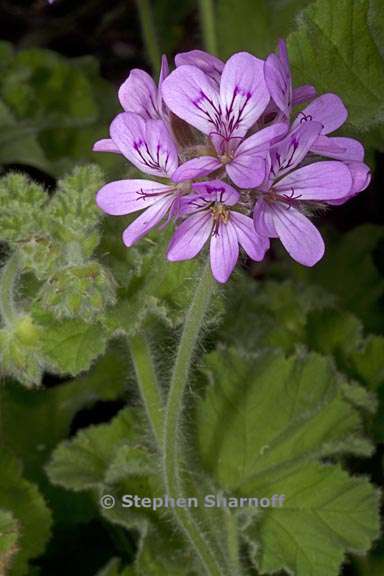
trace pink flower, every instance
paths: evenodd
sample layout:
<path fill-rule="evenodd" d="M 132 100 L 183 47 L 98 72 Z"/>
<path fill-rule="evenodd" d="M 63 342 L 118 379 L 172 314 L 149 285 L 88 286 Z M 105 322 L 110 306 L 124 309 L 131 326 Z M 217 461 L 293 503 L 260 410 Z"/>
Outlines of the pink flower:
<path fill-rule="evenodd" d="M 167 256 L 170 261 L 176 261 L 190 259 L 196 256 L 202 249 L 206 242 L 210 239 L 210 261 L 213 275 L 218 282 L 225 283 L 233 271 L 239 256 L 239 244 L 254 261 L 262 261 L 269 246 L 269 240 L 257 234 L 251 218 L 232 208 L 239 202 L 240 195 L 233 187 L 219 180 L 213 180 L 209 182 L 197 183 L 192 185 L 193 193 L 184 199 L 181 213 L 189 215 L 181 225 L 177 227 L 169 246 Z"/>
<path fill-rule="evenodd" d="M 262 188 L 262 193 L 256 203 L 254 211 L 254 222 L 256 231 L 271 238 L 279 238 L 292 258 L 305 266 L 314 266 L 324 255 L 324 243 L 320 233 L 305 214 L 308 204 L 313 203 L 338 201 L 349 194 L 354 183 L 348 166 L 339 161 L 325 161 L 317 162 L 297 168 L 298 164 L 303 160 L 322 129 L 322 125 L 317 122 L 307 122 L 298 126 L 282 141 L 270 150 L 270 174 Z"/>
<path fill-rule="evenodd" d="M 232 56 L 223 67 L 219 85 L 217 76 L 214 80 L 202 71 L 213 68 L 217 71 L 219 66 L 209 58 L 189 54 L 183 55 L 181 61 L 200 62 L 200 68 L 186 64 L 181 65 L 167 77 L 163 84 L 162 91 L 165 102 L 171 111 L 210 138 L 215 154 L 202 156 L 191 160 L 184 165 L 183 178 L 187 172 L 193 176 L 195 169 L 204 170 L 205 176 L 223 167 L 228 175 L 235 184 L 242 188 L 257 186 L 264 180 L 266 174 L 265 161 L 270 142 L 287 132 L 287 125 L 283 123 L 275 124 L 244 139 L 248 130 L 253 127 L 267 105 L 270 98 L 264 78 L 262 61 L 247 53 L 243 52 Z"/>
<path fill-rule="evenodd" d="M 164 119 L 166 115 L 161 94 L 161 90 L 162 84 L 169 72 L 167 57 L 163 55 L 158 88 L 150 75 L 145 71 L 138 69 L 133 69 L 130 73 L 127 79 L 119 88 L 118 95 L 120 103 L 124 111 L 136 113 L 145 119 L 154 119 L 152 120 Z M 120 154 L 121 152 L 111 139 L 103 139 L 96 142 L 93 147 L 93 151 L 98 152 L 111 152 Z"/>

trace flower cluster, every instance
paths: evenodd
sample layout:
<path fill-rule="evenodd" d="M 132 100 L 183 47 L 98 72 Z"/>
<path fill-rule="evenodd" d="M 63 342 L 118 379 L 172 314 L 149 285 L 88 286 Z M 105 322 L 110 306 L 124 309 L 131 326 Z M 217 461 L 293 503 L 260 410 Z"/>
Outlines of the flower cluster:
<path fill-rule="evenodd" d="M 324 241 L 308 217 L 321 206 L 341 204 L 366 188 L 370 180 L 369 168 L 364 162 L 364 147 L 354 139 L 330 135 L 346 121 L 347 111 L 338 95 L 329 93 L 318 96 L 312 86 L 293 87 L 285 42 L 280 41 L 277 54 L 270 54 L 265 61 L 244 52 L 234 54 L 225 63 L 216 57 L 198 50 L 176 55 L 174 71 L 169 72 L 167 60 L 163 57 L 158 87 L 146 72 L 134 69 L 119 90 L 119 100 L 124 110 L 111 122 L 109 139 L 97 141 L 93 150 L 122 154 L 137 168 L 152 179 L 132 179 L 110 182 L 97 193 L 97 205 L 110 215 L 124 215 L 138 211 L 143 211 L 124 231 L 123 242 L 130 247 L 157 225 L 175 222 L 176 228 L 168 248 L 167 257 L 171 262 L 195 257 L 209 240 L 212 273 L 218 282 L 226 282 L 234 268 L 241 247 L 252 260 L 261 261 L 269 247 L 271 238 L 279 238 L 291 257 L 303 265 L 312 266 L 324 255 Z M 301 112 L 295 113 L 297 105 L 301 105 Z"/>

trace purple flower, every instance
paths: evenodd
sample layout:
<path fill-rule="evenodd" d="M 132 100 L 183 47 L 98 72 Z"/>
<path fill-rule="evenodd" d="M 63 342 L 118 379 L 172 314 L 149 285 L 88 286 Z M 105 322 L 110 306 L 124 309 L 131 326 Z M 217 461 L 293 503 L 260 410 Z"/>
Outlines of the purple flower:
<path fill-rule="evenodd" d="M 191 51 L 178 54 L 175 58 L 175 63 L 177 67 L 184 65 L 191 65 L 200 69 L 219 85 L 220 83 L 221 75 L 224 68 L 224 62 L 215 56 L 200 50 L 193 50 Z"/>
<path fill-rule="evenodd" d="M 166 118 L 166 113 L 162 99 L 161 92 L 162 84 L 169 72 L 167 57 L 163 55 L 158 88 L 150 75 L 145 71 L 138 69 L 133 69 L 130 73 L 127 79 L 119 88 L 118 95 L 120 103 L 124 111 L 136 113 L 145 119 L 151 119 L 156 120 Z M 93 151 L 100 152 L 107 152 L 120 153 L 120 151 L 111 139 L 103 139 L 96 142 L 93 147 Z"/>
<path fill-rule="evenodd" d="M 292 107 L 313 98 L 316 94 L 314 87 L 309 85 L 305 85 L 297 88 L 293 88 L 286 44 L 283 40 L 279 40 L 278 47 L 278 54 L 270 54 L 266 60 L 264 67 L 265 80 L 273 102 L 282 116 L 288 120 L 290 117 Z M 270 114 L 273 109 L 273 105 L 269 110 Z"/>
<path fill-rule="evenodd" d="M 269 239 L 256 233 L 253 223 L 250 217 L 232 209 L 239 201 L 240 193 L 224 182 L 217 180 L 213 180 L 209 182 L 196 183 L 192 185 L 193 193 L 184 199 L 182 203 L 181 213 L 189 215 L 176 230 L 169 246 L 167 256 L 170 261 L 178 261 L 194 258 L 202 249 L 206 242 L 210 239 L 210 261 L 213 275 L 218 282 L 225 283 L 233 271 L 239 256 L 239 244 L 251 258 L 256 261 L 262 260 L 269 245 Z"/>
<path fill-rule="evenodd" d="M 318 97 L 299 113 L 292 125 L 293 128 L 308 121 L 314 121 L 322 124 L 322 129 L 318 137 L 311 147 L 311 152 L 336 159 L 349 161 L 363 161 L 364 157 L 364 149 L 360 142 L 352 138 L 340 137 L 328 137 L 327 135 L 333 132 L 342 126 L 346 121 L 348 114 L 347 110 L 342 101 L 336 94 L 328 93 Z"/>
<path fill-rule="evenodd" d="M 201 70 L 209 68 L 210 60 L 205 57 L 200 67 L 184 64 L 180 66 L 164 81 L 162 91 L 165 102 L 171 111 L 209 137 L 213 145 L 211 155 L 205 155 L 187 162 L 184 166 L 183 178 L 188 172 L 192 178 L 196 169 L 207 175 L 223 167 L 228 175 L 235 184 L 242 188 L 257 186 L 264 180 L 266 174 L 265 160 L 271 141 L 287 132 L 287 125 L 283 123 L 274 124 L 244 139 L 248 130 L 253 127 L 269 102 L 269 95 L 264 78 L 262 61 L 244 52 L 233 55 L 223 67 L 219 84 Z M 197 61 L 196 55 L 183 55 L 181 61 Z"/>
<path fill-rule="evenodd" d="M 132 179 L 116 181 L 106 185 L 99 190 L 96 200 L 99 207 L 109 215 L 126 215 L 141 210 L 146 209 L 124 232 L 123 239 L 125 245 L 131 246 L 156 226 L 168 215 L 168 219 L 174 218 L 178 215 L 180 199 L 191 187 L 181 178 L 174 178 L 178 165 L 178 155 L 176 146 L 166 126 L 162 120 L 144 119 L 136 113 L 125 112 L 119 114 L 113 121 L 110 128 L 111 140 L 118 151 L 122 154 L 135 166 L 144 173 L 157 177 L 167 179 L 167 183 L 160 183 L 152 180 Z"/>
<path fill-rule="evenodd" d="M 333 93 L 316 97 L 312 86 L 293 87 L 285 42 L 280 41 L 277 54 L 271 54 L 264 62 L 245 52 L 233 55 L 226 63 L 203 51 L 197 50 L 176 55 L 176 70 L 168 74 L 167 62 L 164 57 L 158 88 L 146 72 L 134 69 L 119 90 L 119 98 L 124 110 L 111 123 L 110 138 L 97 142 L 94 149 L 122 154 L 139 170 L 152 179 L 126 179 L 107 184 L 97 193 L 97 204 L 105 213 L 124 216 L 141 210 L 141 214 L 124 230 L 123 242 L 130 247 L 157 225 L 177 222 L 177 227 L 168 248 L 168 259 L 174 261 L 195 258 L 209 239 L 212 272 L 217 281 L 226 283 L 237 261 L 240 247 L 255 261 L 263 260 L 270 238 L 279 238 L 290 255 L 301 264 L 312 267 L 324 255 L 324 241 L 309 217 L 323 206 L 342 204 L 367 187 L 370 180 L 370 169 L 364 162 L 364 147 L 355 139 L 330 135 L 345 123 L 347 111 L 341 99 Z M 311 101 L 292 121 L 294 106 Z M 319 162 L 318 155 L 330 158 Z M 228 183 L 229 178 L 237 189 Z"/>
<path fill-rule="evenodd" d="M 317 162 L 295 169 L 305 157 L 322 129 L 322 124 L 315 122 L 307 122 L 298 126 L 281 142 L 272 148 L 270 155 L 270 174 L 263 186 L 263 191 L 254 208 L 254 224 L 258 233 L 273 238 L 279 238 L 291 257 L 303 265 L 312 266 L 320 260 L 324 253 L 324 243 L 320 233 L 305 214 L 310 203 L 339 201 L 349 195 L 353 185 L 352 173 L 344 163 L 337 161 L 325 161 Z"/>

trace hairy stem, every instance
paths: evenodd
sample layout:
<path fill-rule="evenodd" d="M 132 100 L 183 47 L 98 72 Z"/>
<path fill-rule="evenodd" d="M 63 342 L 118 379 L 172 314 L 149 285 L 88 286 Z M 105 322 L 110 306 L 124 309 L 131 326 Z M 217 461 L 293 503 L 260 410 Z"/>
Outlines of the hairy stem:
<path fill-rule="evenodd" d="M 183 397 L 189 374 L 193 355 L 208 306 L 213 292 L 214 284 L 211 274 L 209 263 L 206 263 L 204 270 L 187 313 L 182 334 L 178 348 L 170 385 L 164 425 L 163 454 L 163 469 L 165 486 L 167 495 L 176 498 L 183 498 L 182 486 L 180 470 L 181 455 L 180 444 L 182 443 L 181 416 L 183 405 Z M 213 576 L 222 576 L 223 572 L 204 535 L 196 522 L 189 509 L 174 507 L 174 513 L 179 525 L 194 547 L 205 569 L 206 574 Z"/>
<path fill-rule="evenodd" d="M 8 260 L 3 267 L 0 274 L 0 315 L 4 323 L 9 325 L 12 324 L 17 317 L 17 311 L 14 302 L 14 291 L 15 285 L 18 275 L 18 262 L 17 255 L 13 254 Z"/>
<path fill-rule="evenodd" d="M 150 346 L 145 335 L 140 334 L 129 338 L 128 341 L 131 353 L 140 392 L 151 427 L 157 443 L 160 448 L 162 444 L 163 428 L 163 402 L 157 377 Z"/>
<path fill-rule="evenodd" d="M 150 0 L 136 0 L 138 10 L 141 24 L 145 47 L 153 69 L 156 74 L 158 74 L 160 70 L 160 66 L 161 56 L 153 17 L 152 8 Z"/>
<path fill-rule="evenodd" d="M 216 54 L 217 52 L 217 47 L 215 30 L 215 26 L 214 5 L 213 0 L 199 0 L 200 10 L 200 15 L 203 35 L 205 47 L 207 51 Z"/>

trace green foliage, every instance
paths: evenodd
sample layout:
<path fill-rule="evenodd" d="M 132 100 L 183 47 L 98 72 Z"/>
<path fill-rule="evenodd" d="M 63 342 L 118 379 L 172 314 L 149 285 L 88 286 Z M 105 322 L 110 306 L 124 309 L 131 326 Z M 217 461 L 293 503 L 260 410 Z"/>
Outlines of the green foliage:
<path fill-rule="evenodd" d="M 6 572 L 11 564 L 13 557 L 17 551 L 18 531 L 18 525 L 16 520 L 12 513 L 11 513 L 2 509 L 0 511 L 0 569 L 2 573 Z"/>
<path fill-rule="evenodd" d="M 283 569 L 298 576 L 306 576 L 310 574 L 314 576 L 337 576 L 346 551 L 357 553 L 367 552 L 371 545 L 371 541 L 379 535 L 379 521 L 377 511 L 379 497 L 365 478 L 352 478 L 338 466 L 321 466 L 317 464 L 307 464 L 296 470 L 287 478 L 278 477 L 267 484 L 255 480 L 252 490 L 259 494 L 267 487 L 271 494 L 285 494 L 286 502 L 283 508 L 266 512 L 259 521 L 255 520 L 247 527 L 245 534 L 250 541 L 253 561 L 262 572 L 273 573 L 278 570 Z M 254 545 L 260 538 L 260 549 L 256 550 Z"/>
<path fill-rule="evenodd" d="M 380 333 L 383 329 L 383 310 L 381 300 L 384 293 L 384 277 L 382 273 L 381 252 L 383 244 L 384 232 L 382 227 L 369 224 L 365 224 L 357 227 L 346 233 L 333 235 L 327 238 L 327 255 L 312 271 L 291 263 L 287 272 L 300 280 L 323 287 L 332 294 L 338 297 L 341 305 L 355 314 L 362 320 L 368 330 Z"/>
<path fill-rule="evenodd" d="M 42 188 L 24 175 L 20 173 L 11 173 L 0 180 L 0 201 L 2 208 L 0 216 L 0 220 L 1 240 L 11 243 L 20 242 L 30 235 L 34 234 L 38 234 L 41 226 L 41 212 L 48 200 L 48 196 Z"/>
<path fill-rule="evenodd" d="M 286 357 L 276 352 L 244 355 L 232 349 L 208 354 L 206 365 L 209 384 L 205 397 L 198 402 L 197 419 L 200 451 L 206 471 L 214 476 L 219 487 L 232 494 L 248 497 L 271 498 L 274 494 L 286 496 L 283 507 L 266 508 L 255 516 L 246 511 L 243 520 L 244 536 L 250 545 L 252 559 L 262 572 L 274 572 L 283 568 L 299 576 L 312 574 L 336 576 L 346 551 L 365 552 L 378 534 L 378 495 L 365 478 L 352 478 L 338 466 L 319 462 L 345 453 L 368 454 L 370 450 L 366 440 L 361 437 L 361 417 L 344 392 L 347 385 L 323 357 L 312 354 Z"/>
<path fill-rule="evenodd" d="M 384 353 L 384 340 L 382 336 L 371 335 L 365 336 L 363 326 L 357 317 L 341 308 L 336 298 L 320 287 L 291 281 L 279 282 L 269 281 L 260 286 L 255 283 L 249 283 L 246 277 L 241 277 L 233 288 L 232 298 L 235 304 L 227 313 L 224 322 L 223 336 L 226 341 L 233 344 L 241 342 L 249 351 L 262 347 L 271 348 L 280 348 L 290 353 L 301 346 L 333 357 L 339 369 L 351 377 L 356 379 L 376 391 L 384 382 L 382 358 Z"/>
<path fill-rule="evenodd" d="M 19 535 L 16 555 L 12 557 L 9 572 L 10 576 L 21 576 L 28 573 L 28 561 L 37 556 L 43 551 L 50 535 L 51 517 L 44 500 L 35 485 L 23 478 L 21 466 L 15 458 L 3 450 L 0 457 L 1 470 L 0 485 L 0 508 L 10 511 L 19 528 Z M 8 515 L 8 531 L 10 519 Z M 6 538 L 9 542 L 10 535 Z"/>
<path fill-rule="evenodd" d="M 102 134 L 102 128 L 113 115 L 117 108 L 113 88 L 100 78 L 96 61 L 89 57 L 69 60 L 51 51 L 37 48 L 14 51 L 10 44 L 4 42 L 0 43 L 0 52 L 2 56 L 0 84 L 0 126 L 2 135 L 0 139 L 0 164 L 19 163 L 34 166 L 55 175 L 59 174 L 73 166 L 74 161 L 95 159 L 96 155 L 91 152 L 92 145 Z M 100 156 L 96 160 L 107 166 L 118 166 L 117 160 Z"/>
<path fill-rule="evenodd" d="M 172 532 L 166 522 L 162 522 L 161 515 L 150 508 L 122 508 L 121 503 L 122 494 L 129 494 L 148 497 L 164 496 L 155 460 L 155 455 L 146 441 L 144 432 L 144 419 L 139 411 L 129 408 L 122 411 L 108 424 L 89 427 L 85 430 L 78 433 L 74 439 L 60 444 L 54 452 L 47 469 L 50 480 L 55 484 L 74 491 L 90 490 L 101 503 L 103 495 L 112 495 L 115 499 L 115 507 L 106 510 L 100 505 L 103 516 L 111 522 L 129 529 L 134 527 L 141 532 L 141 541 L 135 564 L 127 574 L 154 576 L 187 574 L 196 575 L 192 565 L 189 572 L 185 572 L 185 563 L 194 564 L 192 555 Z M 111 574 L 117 573 L 119 563 L 115 559 L 105 570 L 111 570 Z"/>
<path fill-rule="evenodd" d="M 217 30 L 220 52 L 223 57 L 227 58 L 237 51 L 246 50 L 260 57 L 265 57 L 269 52 L 274 51 L 278 39 L 285 36 L 292 29 L 296 13 L 308 4 L 310 0 L 240 0 L 217 0 Z"/>
<path fill-rule="evenodd" d="M 124 395 L 126 387 L 126 374 L 130 367 L 127 363 L 125 350 L 115 345 L 103 357 L 99 359 L 87 374 L 50 389 L 46 390 L 27 390 L 11 381 L 2 387 L 3 427 L 3 443 L 18 457 L 23 460 L 25 472 L 29 478 L 40 483 L 45 476 L 42 468 L 54 447 L 68 435 L 71 423 L 76 413 L 83 408 L 88 408 L 99 401 L 109 401 L 114 400 Z M 24 426 L 19 426 L 22 421 Z"/>
<path fill-rule="evenodd" d="M 349 112 L 349 123 L 354 130 L 365 131 L 383 123 L 384 111 L 382 95 L 384 88 L 383 38 L 379 31 L 384 27 L 384 16 L 380 1 L 360 0 L 341 0 L 337 2 L 330 0 L 317 0 L 300 14 L 297 31 L 292 32 L 288 40 L 289 52 L 297 83 L 312 83 L 319 92 L 335 92 L 344 100 Z"/>

